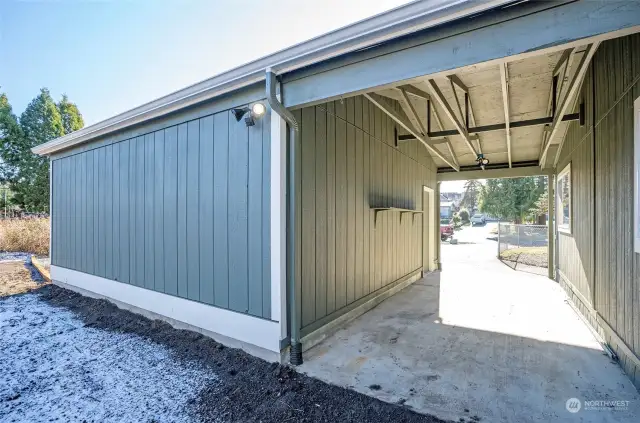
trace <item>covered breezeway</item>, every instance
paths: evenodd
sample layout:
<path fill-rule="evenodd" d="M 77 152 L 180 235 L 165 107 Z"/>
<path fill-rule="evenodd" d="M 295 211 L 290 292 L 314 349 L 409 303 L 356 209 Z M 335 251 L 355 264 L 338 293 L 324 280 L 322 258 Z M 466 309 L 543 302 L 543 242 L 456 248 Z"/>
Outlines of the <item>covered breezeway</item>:
<path fill-rule="evenodd" d="M 473 421 L 474 416 L 488 422 L 575 421 L 565 407 L 568 398 L 593 399 L 626 399 L 632 405 L 626 410 L 581 412 L 581 422 L 635 422 L 640 412 L 640 396 L 618 365 L 609 358 L 588 327 L 569 304 L 562 288 L 554 281 L 542 276 L 512 270 L 496 259 L 496 241 L 486 239 L 495 222 L 484 227 L 466 228 L 459 234 L 459 245 L 442 244 L 443 271 L 431 273 L 339 330 L 320 344 L 307 351 L 302 371 L 333 384 L 349 387 L 388 402 L 402 404 L 417 411 L 456 421 Z"/>
<path fill-rule="evenodd" d="M 601 43 L 639 31 L 640 13 L 634 4 L 618 7 L 586 1 L 552 3 L 520 2 L 414 34 L 285 74 L 278 79 L 270 73 L 270 92 L 275 96 L 278 85 L 284 106 L 280 119 L 272 119 L 272 136 L 284 145 L 287 140 L 285 117 L 290 129 L 288 155 L 283 148 L 281 162 L 288 160 L 288 197 L 281 177 L 280 201 L 287 201 L 287 252 L 289 340 L 292 364 L 300 364 L 302 351 L 310 348 L 339 325 L 364 312 L 389 295 L 411 284 L 425 273 L 442 268 L 439 247 L 439 189 L 441 181 L 542 175 L 553 176 L 569 125 L 588 126 L 585 99 L 578 95 L 593 56 Z M 548 277 L 555 278 L 554 184 L 549 182 Z"/>
<path fill-rule="evenodd" d="M 290 134 L 289 195 L 289 267 L 292 364 L 299 364 L 304 351 L 302 370 L 312 376 L 446 419 L 465 421 L 566 421 L 574 417 L 585 422 L 632 422 L 640 412 L 639 394 L 568 300 L 557 278 L 554 178 L 569 128 L 593 126 L 588 98 L 580 91 L 599 45 L 640 31 L 640 10 L 635 2 L 616 6 L 603 2 L 577 1 L 552 3 L 518 2 L 469 19 L 454 22 L 282 75 L 282 101 L 293 113 L 288 122 L 297 128 Z M 497 246 L 485 239 L 442 247 L 438 241 L 439 191 L 441 181 L 528 176 L 549 176 L 548 277 L 513 271 L 495 259 Z M 623 409 L 593 410 L 575 417 L 566 402 L 576 397 L 582 401 L 627 401 Z M 284 118 L 275 134 L 285 141 Z"/>

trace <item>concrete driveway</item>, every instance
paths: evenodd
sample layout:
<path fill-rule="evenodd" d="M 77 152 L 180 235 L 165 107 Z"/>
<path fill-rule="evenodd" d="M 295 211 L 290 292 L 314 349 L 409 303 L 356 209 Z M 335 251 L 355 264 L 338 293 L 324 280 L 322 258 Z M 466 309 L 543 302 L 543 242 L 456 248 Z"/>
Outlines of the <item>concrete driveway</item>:
<path fill-rule="evenodd" d="M 620 368 L 609 359 L 591 333 L 566 302 L 564 292 L 556 283 L 543 276 L 515 271 L 496 260 L 496 243 L 487 239 L 494 223 L 481 227 L 467 228 L 457 234 L 459 245 L 442 244 L 443 272 L 430 274 L 351 323 L 306 353 L 302 371 L 331 383 L 348 387 L 386 401 L 402 404 L 417 411 L 456 421 L 521 422 L 547 421 L 552 422 L 636 422 L 640 411 L 640 396 Z M 567 410 L 567 401 L 573 398 L 580 400 L 581 409 L 574 413 Z M 594 407 L 595 403 L 584 401 L 612 401 L 623 401 L 616 407 Z"/>

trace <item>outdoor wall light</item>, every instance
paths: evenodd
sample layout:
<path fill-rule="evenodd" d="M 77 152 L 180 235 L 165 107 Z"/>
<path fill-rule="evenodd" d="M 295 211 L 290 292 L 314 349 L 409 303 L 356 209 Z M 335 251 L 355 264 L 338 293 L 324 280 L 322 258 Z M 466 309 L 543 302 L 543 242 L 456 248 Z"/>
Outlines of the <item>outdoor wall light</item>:
<path fill-rule="evenodd" d="M 483 154 L 478 154 L 477 157 L 476 161 L 480 167 L 484 170 L 486 165 L 490 164 L 489 163 L 489 159 L 485 158 Z"/>
<path fill-rule="evenodd" d="M 255 119 L 261 118 L 266 112 L 266 108 L 264 104 L 260 103 L 254 103 L 251 107 L 247 107 L 239 108 L 232 109 L 232 113 L 238 122 L 246 115 L 245 119 L 245 123 L 247 127 L 255 125 Z"/>

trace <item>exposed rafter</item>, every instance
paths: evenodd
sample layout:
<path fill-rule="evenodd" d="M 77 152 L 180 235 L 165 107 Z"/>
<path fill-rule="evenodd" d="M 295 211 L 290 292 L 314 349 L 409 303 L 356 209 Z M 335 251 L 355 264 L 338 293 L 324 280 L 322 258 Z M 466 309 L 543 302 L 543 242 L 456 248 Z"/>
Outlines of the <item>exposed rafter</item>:
<path fill-rule="evenodd" d="M 566 70 L 570 61 L 570 58 L 576 48 L 572 48 L 574 47 L 564 50 L 558 62 L 555 67 L 553 72 L 553 76 L 559 75 L 562 71 L 564 76 Z"/>
<path fill-rule="evenodd" d="M 452 74 L 447 76 L 449 81 L 457 103 L 460 113 L 460 117 L 464 116 L 466 126 L 468 127 L 477 126 L 473 109 L 472 100 L 468 88 L 456 74 Z M 455 88 L 456 86 L 464 92 L 465 96 L 465 108 L 467 116 L 463 115 L 463 111 L 456 92 Z M 476 136 L 475 138 L 477 142 L 478 152 L 482 154 L 482 145 L 480 137 Z"/>
<path fill-rule="evenodd" d="M 407 103 L 410 115 L 416 120 L 418 124 L 418 128 L 421 132 L 422 134 L 426 134 L 427 130 L 423 124 L 413 104 L 409 98 L 406 90 L 400 87 L 400 91 L 402 96 L 406 103 Z"/>
<path fill-rule="evenodd" d="M 446 136 L 442 139 L 446 142 L 447 146 L 452 158 L 457 166 L 459 166 L 459 162 L 456 156 L 451 143 L 449 139 Z M 431 110 L 433 114 L 432 113 L 433 118 L 440 129 L 443 130 L 444 128 L 436 107 L 434 106 Z"/>
<path fill-rule="evenodd" d="M 510 116 L 509 93 L 509 85 L 508 64 L 503 62 L 500 66 L 500 72 L 504 113 L 505 117 L 505 128 L 507 148 L 508 158 L 509 167 L 512 167 L 511 141 L 510 134 Z"/>
<path fill-rule="evenodd" d="M 397 88 L 402 94 L 405 100 L 411 107 L 411 112 L 418 121 L 420 130 L 426 135 L 429 128 L 425 128 L 412 105 L 411 101 L 408 94 L 420 99 L 430 101 L 431 99 L 430 95 L 424 91 L 412 85 L 404 85 Z M 429 141 L 433 144 L 445 143 L 452 158 L 456 166 L 460 166 L 452 146 L 448 138 L 444 137 L 440 142 L 432 139 Z M 434 119 L 440 129 L 444 129 L 438 114 L 437 110 L 434 106 L 433 109 L 428 111 L 428 113 L 433 112 Z"/>
<path fill-rule="evenodd" d="M 453 163 L 443 155 L 429 143 L 429 138 L 427 135 L 423 135 L 412 125 L 407 117 L 402 113 L 395 110 L 388 102 L 386 98 L 374 93 L 367 93 L 363 95 L 370 100 L 375 105 L 397 123 L 414 136 L 433 154 L 449 166 L 459 172 L 459 167 Z"/>
<path fill-rule="evenodd" d="M 553 117 L 553 122 L 549 130 L 549 135 L 545 144 L 539 160 L 541 168 L 545 167 L 550 146 L 558 132 L 562 118 L 569 107 L 569 105 L 574 104 L 574 100 L 586 72 L 589 64 L 600 42 L 595 42 L 586 48 L 573 76 L 569 84 L 565 95 L 562 100 Z M 562 140 L 558 149 L 560 151 L 564 140 Z"/>
<path fill-rule="evenodd" d="M 466 128 L 458 119 L 453 110 L 447 101 L 434 80 L 430 79 L 428 82 L 433 98 L 439 103 L 445 112 L 448 117 L 462 136 L 465 142 L 476 158 L 478 153 L 473 145 L 471 141 L 471 137 L 468 132 Z"/>
<path fill-rule="evenodd" d="M 427 100 L 431 99 L 430 98 L 429 94 L 418 88 L 412 85 L 403 85 L 397 88 L 406 91 L 406 93 L 413 95 L 413 96 Z"/>
<path fill-rule="evenodd" d="M 459 167 L 459 162 L 456 156 L 451 143 L 447 138 L 444 138 L 443 142 L 444 141 L 445 142 L 448 149 L 452 158 L 454 161 L 455 165 Z"/>
<path fill-rule="evenodd" d="M 406 91 L 402 88 L 398 88 L 399 93 L 400 95 L 399 102 L 405 114 L 408 118 L 412 125 L 419 131 L 421 135 L 427 135 L 427 130 L 422 123 L 415 108 L 413 104 L 409 98 Z"/>
<path fill-rule="evenodd" d="M 547 116 L 553 116 L 557 105 L 558 96 L 561 95 L 566 77 L 566 73 L 569 67 L 575 51 L 574 47 L 564 50 L 554 69 L 552 76 L 552 85 L 550 91 L 547 112 Z M 541 155 L 547 140 L 549 132 L 543 130 L 540 154 Z"/>

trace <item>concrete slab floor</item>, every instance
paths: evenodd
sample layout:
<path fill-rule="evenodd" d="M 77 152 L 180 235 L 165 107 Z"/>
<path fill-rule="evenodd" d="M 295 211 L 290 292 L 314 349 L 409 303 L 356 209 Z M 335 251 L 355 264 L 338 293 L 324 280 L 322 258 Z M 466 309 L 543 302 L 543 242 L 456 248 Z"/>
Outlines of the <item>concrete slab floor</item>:
<path fill-rule="evenodd" d="M 416 411 L 455 421 L 471 421 L 478 419 L 489 422 L 637 422 L 640 415 L 640 396 L 618 365 L 609 359 L 591 333 L 566 302 L 566 296 L 558 284 L 542 276 L 512 270 L 495 259 L 495 245 L 477 232 L 469 232 L 467 240 L 457 245 L 442 244 L 444 271 L 427 276 L 384 302 L 376 308 L 350 323 L 305 354 L 305 363 L 299 370 L 327 382 L 348 387 L 388 402 L 403 403 Z M 587 409 L 585 401 L 629 401 L 617 409 L 607 407 L 603 410 Z M 571 414 L 565 406 L 570 397 L 582 400 L 582 410 Z"/>

